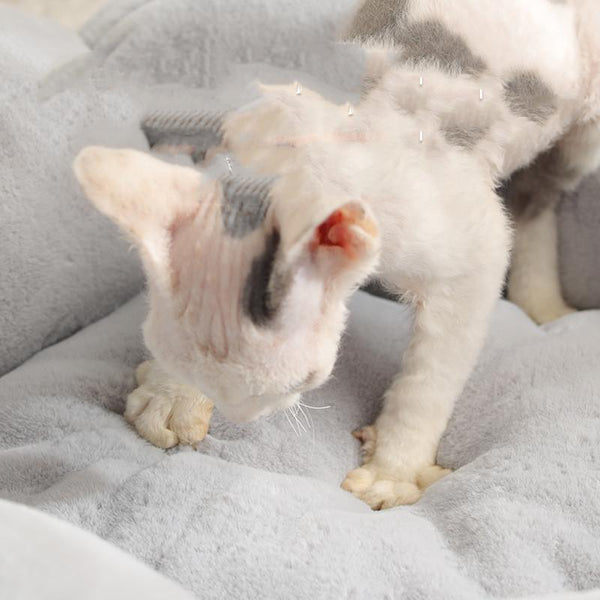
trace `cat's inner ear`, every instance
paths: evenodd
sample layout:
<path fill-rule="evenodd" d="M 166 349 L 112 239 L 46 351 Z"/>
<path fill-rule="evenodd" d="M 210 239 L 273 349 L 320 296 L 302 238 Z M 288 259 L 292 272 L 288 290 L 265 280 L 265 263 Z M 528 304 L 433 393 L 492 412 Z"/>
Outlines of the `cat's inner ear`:
<path fill-rule="evenodd" d="M 337 207 L 314 227 L 307 247 L 311 260 L 325 278 L 334 279 L 339 276 L 347 276 L 360 280 L 363 274 L 370 270 L 375 264 L 380 245 L 380 239 L 376 223 L 365 206 L 359 202 L 352 201 Z"/>

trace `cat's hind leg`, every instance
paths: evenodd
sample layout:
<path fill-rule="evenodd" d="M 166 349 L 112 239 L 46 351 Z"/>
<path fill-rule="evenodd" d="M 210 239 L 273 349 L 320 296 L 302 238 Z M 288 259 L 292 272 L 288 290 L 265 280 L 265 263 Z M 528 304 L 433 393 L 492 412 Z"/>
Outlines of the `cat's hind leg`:
<path fill-rule="evenodd" d="M 564 193 L 574 190 L 584 176 L 594 171 L 600 164 L 600 119 L 573 128 L 552 148 L 538 157 L 531 165 L 515 174 L 509 186 L 507 199 L 515 221 L 515 240 L 513 248 L 511 268 L 508 280 L 508 298 L 526 311 L 533 320 L 539 323 L 549 322 L 574 311 L 564 299 L 561 288 L 559 271 L 558 234 L 556 208 Z"/>
<path fill-rule="evenodd" d="M 575 311 L 563 299 L 559 275 L 557 218 L 554 205 L 549 205 L 533 217 L 517 221 L 515 229 L 515 241 L 512 254 L 512 261 L 508 284 L 508 298 L 520 307 L 537 323 L 549 322 Z"/>

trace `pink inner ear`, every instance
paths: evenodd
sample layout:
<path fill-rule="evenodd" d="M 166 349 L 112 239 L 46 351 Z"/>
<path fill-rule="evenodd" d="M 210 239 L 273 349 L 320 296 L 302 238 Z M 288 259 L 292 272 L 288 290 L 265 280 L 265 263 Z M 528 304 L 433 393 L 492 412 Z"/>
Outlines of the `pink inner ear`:
<path fill-rule="evenodd" d="M 315 230 L 314 236 L 310 244 L 310 248 L 313 252 L 322 247 L 333 247 L 340 248 L 349 259 L 357 259 L 364 242 L 359 230 L 372 236 L 376 235 L 376 226 L 365 214 L 364 210 L 358 204 L 350 203 L 336 210 L 323 222 Z"/>
<path fill-rule="evenodd" d="M 349 244 L 349 233 L 348 229 L 345 225 L 345 219 L 341 210 L 336 210 L 320 225 L 316 228 L 313 244 L 315 248 L 319 246 L 337 246 L 347 251 Z"/>

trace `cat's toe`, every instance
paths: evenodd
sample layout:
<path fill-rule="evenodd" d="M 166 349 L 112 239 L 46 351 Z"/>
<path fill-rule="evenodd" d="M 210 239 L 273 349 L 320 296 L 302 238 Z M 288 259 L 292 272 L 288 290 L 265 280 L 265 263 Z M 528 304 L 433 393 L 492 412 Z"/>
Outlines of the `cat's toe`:
<path fill-rule="evenodd" d="M 151 387 L 142 385 L 128 395 L 124 416 L 127 421 L 135 427 L 140 436 L 161 448 L 170 448 L 178 444 L 179 440 L 177 434 L 168 428 L 171 404 L 168 400 L 154 394 Z"/>
<path fill-rule="evenodd" d="M 367 490 L 373 483 L 375 479 L 375 475 L 372 470 L 364 467 L 360 467 L 349 472 L 341 485 L 342 488 L 358 496 Z"/>
<path fill-rule="evenodd" d="M 373 426 L 365 426 L 352 432 L 352 435 L 361 442 L 361 450 L 363 462 L 368 462 L 371 458 L 375 450 L 377 437 L 376 432 L 376 428 Z"/>
<path fill-rule="evenodd" d="M 373 483 L 360 497 L 365 502 L 374 510 L 380 510 L 402 505 L 409 505 L 414 503 L 421 497 L 421 490 L 413 483 L 388 479 L 376 479 Z"/>
<path fill-rule="evenodd" d="M 377 510 L 405 504 L 412 504 L 419 499 L 421 492 L 416 484 L 397 480 L 390 479 L 377 473 L 376 469 L 368 465 L 349 472 L 342 484 L 342 488 L 349 491 L 369 505 L 373 510 Z"/>
<path fill-rule="evenodd" d="M 203 440 L 207 434 L 213 410 L 213 405 L 205 397 L 201 396 L 200 398 L 185 398 L 181 399 L 175 404 L 171 418 L 169 422 L 169 428 L 177 434 L 180 444 L 194 445 Z"/>

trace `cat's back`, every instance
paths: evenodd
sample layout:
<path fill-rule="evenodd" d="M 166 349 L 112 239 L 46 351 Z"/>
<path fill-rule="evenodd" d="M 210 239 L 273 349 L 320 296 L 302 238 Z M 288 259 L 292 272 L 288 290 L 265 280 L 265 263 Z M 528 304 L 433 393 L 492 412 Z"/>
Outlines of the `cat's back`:
<path fill-rule="evenodd" d="M 571 98 L 581 85 L 581 60 L 577 32 L 577 3 L 585 0 L 562 1 L 556 0 L 367 0 L 360 5 L 348 31 L 347 38 L 359 41 L 366 45 L 383 45 L 397 49 L 399 62 L 411 67 L 434 66 L 451 77 L 461 74 L 477 76 L 486 73 L 508 82 L 519 73 L 527 73 L 530 78 L 548 85 L 558 97 Z"/>
<path fill-rule="evenodd" d="M 530 162 L 535 156 L 549 147 L 588 112 L 586 104 L 596 104 L 590 93 L 592 74 L 590 56 L 582 43 L 586 30 L 594 41 L 591 13 L 598 15 L 596 0 L 366 0 L 360 6 L 349 29 L 347 38 L 361 43 L 367 50 L 367 71 L 365 79 L 365 93 L 375 89 L 380 98 L 389 97 L 390 108 L 402 111 L 406 117 L 406 126 L 412 122 L 431 139 L 442 138 L 450 145 L 485 155 L 496 177 L 503 178 Z"/>

